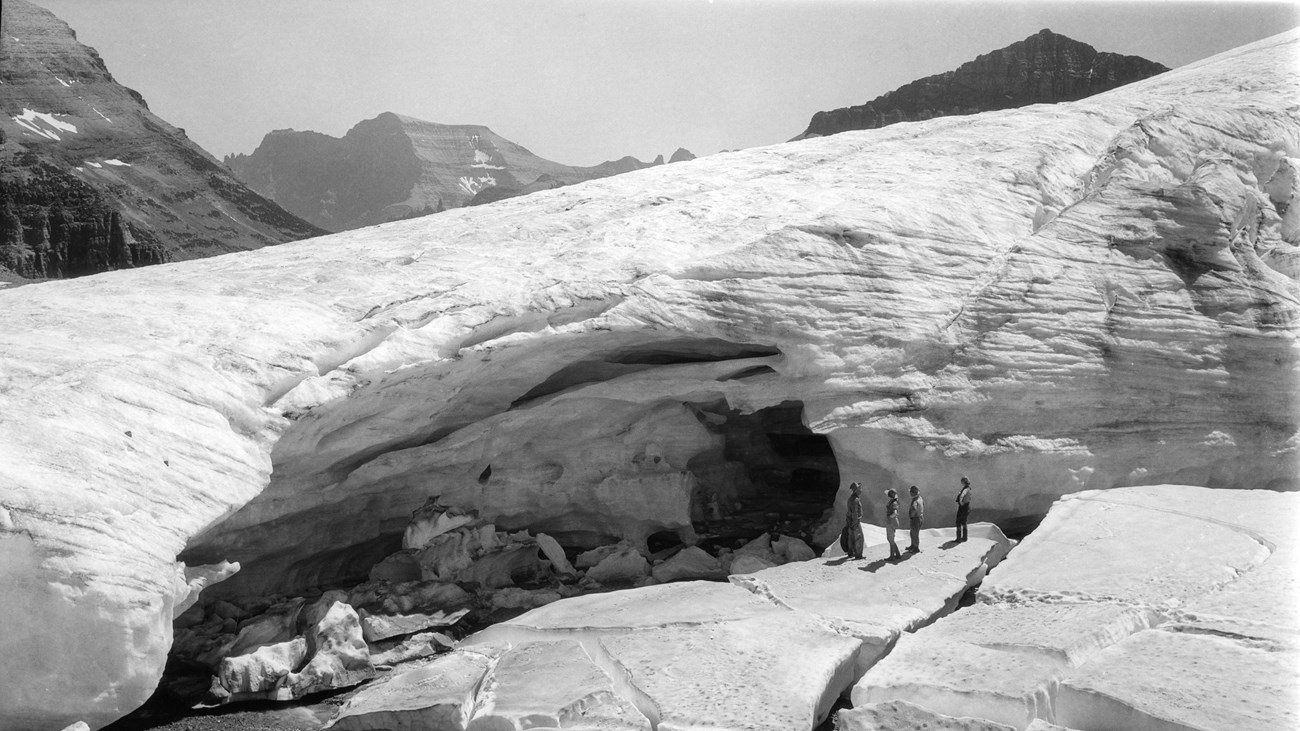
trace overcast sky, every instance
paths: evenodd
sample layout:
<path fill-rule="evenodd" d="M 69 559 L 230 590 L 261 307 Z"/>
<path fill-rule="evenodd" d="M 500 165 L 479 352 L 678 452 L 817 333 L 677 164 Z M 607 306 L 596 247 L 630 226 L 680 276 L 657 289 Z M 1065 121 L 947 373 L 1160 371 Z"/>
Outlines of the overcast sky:
<path fill-rule="evenodd" d="M 802 132 L 815 111 L 862 103 L 917 78 L 954 68 L 964 62 L 1048 28 L 1107 51 L 1139 55 L 1175 67 L 1300 25 L 1297 3 L 1227 2 L 874 2 L 846 0 L 197 0 L 34 0 L 72 25 L 81 41 L 98 49 L 116 80 L 143 93 L 153 110 L 215 155 L 252 151 L 266 132 L 284 127 L 339 135 L 361 120 L 388 110 L 435 122 L 482 124 L 550 160 L 587 165 L 632 154 L 646 161 L 684 146 L 697 154 L 782 142 Z"/>

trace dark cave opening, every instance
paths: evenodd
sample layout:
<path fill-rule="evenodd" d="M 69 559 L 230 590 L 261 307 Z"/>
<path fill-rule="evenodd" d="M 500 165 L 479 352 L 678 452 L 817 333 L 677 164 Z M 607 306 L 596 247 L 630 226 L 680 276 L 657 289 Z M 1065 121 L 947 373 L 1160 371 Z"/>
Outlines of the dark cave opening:
<path fill-rule="evenodd" d="M 687 466 L 696 476 L 698 486 L 692 501 L 692 522 L 704 548 L 733 547 L 765 532 L 797 537 L 812 545 L 812 536 L 835 500 L 840 480 L 839 469 L 828 438 L 813 432 L 802 423 L 803 403 L 793 400 L 745 414 L 721 402 L 690 405 L 705 428 L 722 437 L 722 447 L 696 455 Z"/>

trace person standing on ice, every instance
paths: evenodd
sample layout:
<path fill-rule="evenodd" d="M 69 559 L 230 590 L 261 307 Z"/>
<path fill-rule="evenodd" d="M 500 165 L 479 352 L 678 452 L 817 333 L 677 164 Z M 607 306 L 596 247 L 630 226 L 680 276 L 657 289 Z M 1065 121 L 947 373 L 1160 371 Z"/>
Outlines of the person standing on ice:
<path fill-rule="evenodd" d="M 896 491 L 891 488 L 886 491 L 887 496 L 885 524 L 887 539 L 890 549 L 889 559 L 895 559 L 903 557 L 895 542 L 895 535 L 899 522 L 899 500 Z"/>
<path fill-rule="evenodd" d="M 919 535 L 924 515 L 924 503 L 918 487 L 914 485 L 910 487 L 911 501 L 909 510 L 911 543 L 907 551 L 911 553 L 920 553 Z"/>
<path fill-rule="evenodd" d="M 961 486 L 956 498 L 957 505 L 956 526 L 956 543 L 965 542 L 968 537 L 968 529 L 967 524 L 970 511 L 970 504 L 972 489 L 968 478 L 964 475 L 961 479 Z"/>
<path fill-rule="evenodd" d="M 859 482 L 854 482 L 849 485 L 851 493 L 847 502 L 847 508 L 844 527 L 841 534 L 840 543 L 846 555 L 853 559 L 863 559 L 864 537 L 861 526 L 862 506 L 860 497 L 861 491 L 861 486 Z"/>

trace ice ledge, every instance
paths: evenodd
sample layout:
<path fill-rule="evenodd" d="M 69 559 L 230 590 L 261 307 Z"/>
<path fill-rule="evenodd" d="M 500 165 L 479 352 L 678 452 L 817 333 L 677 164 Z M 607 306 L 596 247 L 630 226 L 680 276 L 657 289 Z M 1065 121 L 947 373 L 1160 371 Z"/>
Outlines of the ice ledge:
<path fill-rule="evenodd" d="M 976 605 L 901 639 L 894 651 L 868 672 L 852 691 L 854 706 L 901 700 L 947 715 L 975 716 L 1023 730 L 1036 720 L 1080 728 L 1257 729 L 1295 728 L 1300 721 L 1299 580 L 1300 541 L 1293 528 L 1300 523 L 1300 494 L 1160 485 L 1085 492 L 1062 497 L 1041 524 L 982 585 Z"/>

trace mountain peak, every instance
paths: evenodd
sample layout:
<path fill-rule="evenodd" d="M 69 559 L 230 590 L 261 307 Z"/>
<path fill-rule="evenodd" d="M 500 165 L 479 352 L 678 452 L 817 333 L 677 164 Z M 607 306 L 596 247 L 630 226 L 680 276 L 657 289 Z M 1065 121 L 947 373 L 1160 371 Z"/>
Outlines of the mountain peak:
<path fill-rule="evenodd" d="M 631 156 L 589 167 L 569 166 L 542 158 L 482 125 L 436 123 L 388 111 L 354 125 L 341 139 L 314 132 L 277 133 L 266 136 L 253 154 L 228 157 L 227 164 L 245 183 L 309 221 L 328 230 L 340 231 L 503 199 L 518 195 L 649 167 Z"/>
<path fill-rule="evenodd" d="M 181 130 L 152 114 L 140 94 L 117 83 L 95 50 L 77 41 L 75 31 L 50 12 L 23 0 L 6 0 L 0 8 L 4 37 L 0 45 L 0 209 L 0 240 L 18 243 L 0 248 L 0 267 L 24 277 L 57 278 L 249 249 L 322 233 L 237 182 L 213 157 L 189 140 Z"/>
<path fill-rule="evenodd" d="M 981 55 L 951 71 L 923 78 L 898 88 L 862 105 L 815 113 L 807 129 L 795 139 L 853 130 L 878 128 L 896 123 L 1011 108 L 1037 103 L 1073 101 L 1169 70 L 1165 66 L 1143 58 L 1096 51 L 1092 46 L 1044 28 L 1023 40 Z"/>

